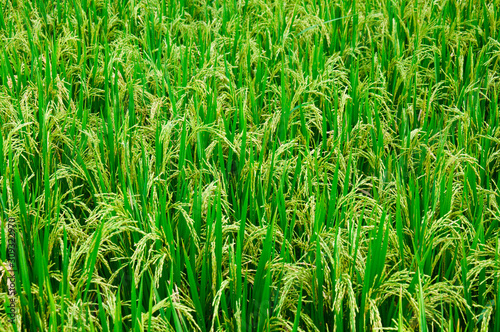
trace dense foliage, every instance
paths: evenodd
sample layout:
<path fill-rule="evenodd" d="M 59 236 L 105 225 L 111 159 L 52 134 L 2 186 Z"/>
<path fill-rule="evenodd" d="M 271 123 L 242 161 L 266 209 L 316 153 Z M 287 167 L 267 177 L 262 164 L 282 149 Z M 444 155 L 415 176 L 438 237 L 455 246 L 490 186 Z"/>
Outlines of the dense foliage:
<path fill-rule="evenodd" d="M 383 328 L 401 331 L 500 331 L 500 248 L 499 244 L 500 198 L 500 4 L 498 0 L 336 0 L 205 0 L 0 0 L 0 199 L 2 214 L 0 257 L 3 264 L 8 261 L 6 220 L 12 216 L 17 222 L 17 314 L 14 328 L 8 321 L 7 273 L 1 275 L 0 299 L 2 331 L 371 331 Z"/>

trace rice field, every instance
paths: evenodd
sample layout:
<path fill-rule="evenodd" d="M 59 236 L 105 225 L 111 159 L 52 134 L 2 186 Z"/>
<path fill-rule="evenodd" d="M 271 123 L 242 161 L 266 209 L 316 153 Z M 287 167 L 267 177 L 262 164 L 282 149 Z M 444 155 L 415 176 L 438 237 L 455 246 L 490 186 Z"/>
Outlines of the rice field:
<path fill-rule="evenodd" d="M 0 0 L 0 265 L 0 331 L 197 331 L 204 332 L 227 331 L 500 331 L 500 0 L 177 0 Z M 13 277 L 7 272 L 9 261 L 17 268 Z"/>

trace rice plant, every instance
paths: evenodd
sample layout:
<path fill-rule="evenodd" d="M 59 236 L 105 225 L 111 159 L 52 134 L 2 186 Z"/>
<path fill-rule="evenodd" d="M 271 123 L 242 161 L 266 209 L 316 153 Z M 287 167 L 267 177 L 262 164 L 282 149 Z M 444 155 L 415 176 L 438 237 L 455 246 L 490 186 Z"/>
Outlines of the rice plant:
<path fill-rule="evenodd" d="M 500 331 L 500 2 L 496 0 L 336 0 L 176 0 L 47 0 L 0 0 L 0 266 L 0 331 L 320 331 Z"/>

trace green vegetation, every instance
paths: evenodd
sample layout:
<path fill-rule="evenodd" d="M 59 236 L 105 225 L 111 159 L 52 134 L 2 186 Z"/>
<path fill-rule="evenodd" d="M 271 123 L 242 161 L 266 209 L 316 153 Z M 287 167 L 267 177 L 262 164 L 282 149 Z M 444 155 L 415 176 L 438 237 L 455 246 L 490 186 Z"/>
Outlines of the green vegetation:
<path fill-rule="evenodd" d="M 7 275 L 0 275 L 0 331 L 374 331 L 382 328 L 400 331 L 500 331 L 500 106 L 500 4 L 498 0 L 363 0 L 233 0 L 70 0 L 0 0 L 0 201 L 3 227 L 10 216 L 17 220 L 17 317 L 14 327 L 8 320 Z M 1 264 L 7 263 L 7 230 L 1 227 Z"/>

